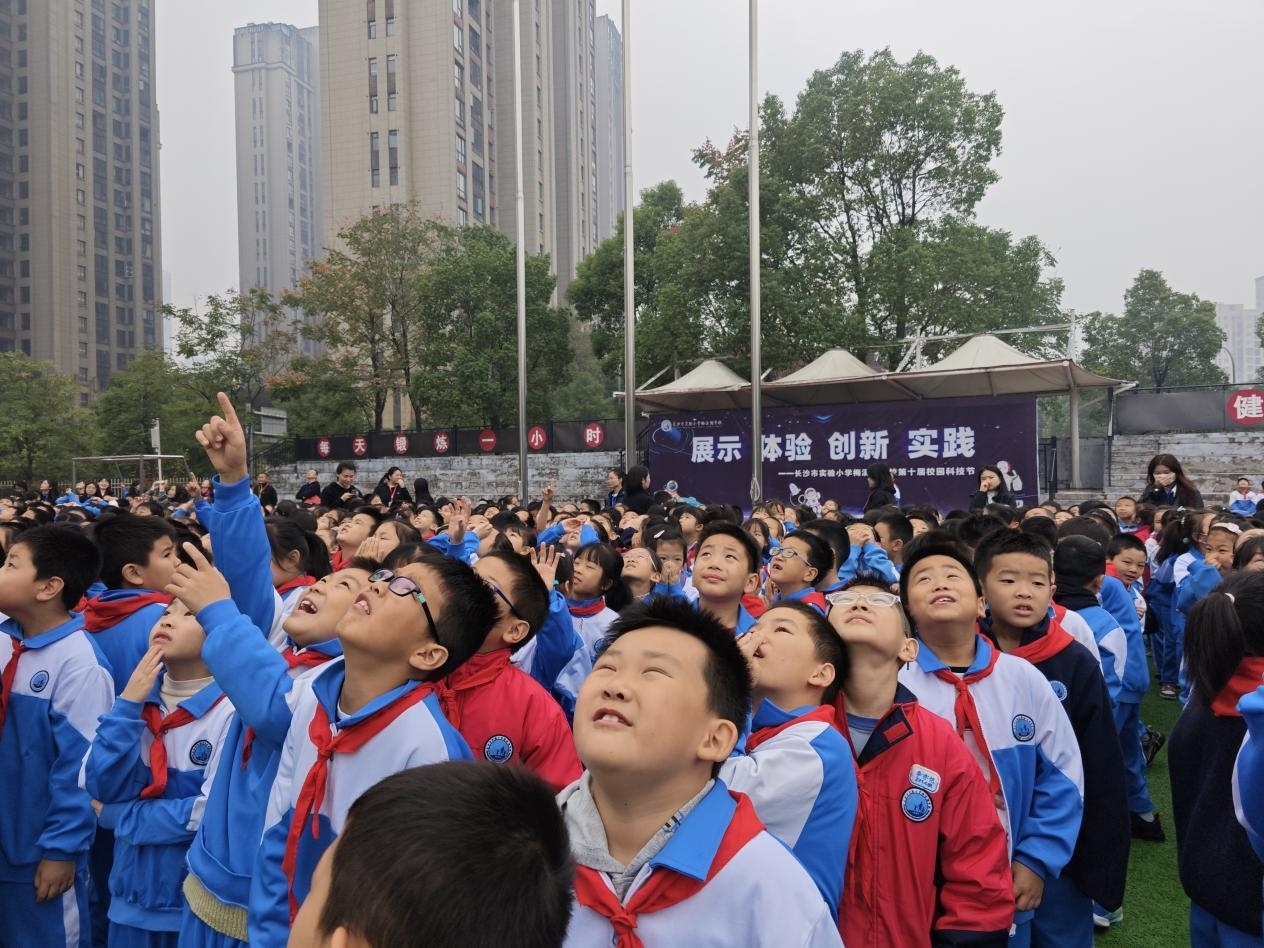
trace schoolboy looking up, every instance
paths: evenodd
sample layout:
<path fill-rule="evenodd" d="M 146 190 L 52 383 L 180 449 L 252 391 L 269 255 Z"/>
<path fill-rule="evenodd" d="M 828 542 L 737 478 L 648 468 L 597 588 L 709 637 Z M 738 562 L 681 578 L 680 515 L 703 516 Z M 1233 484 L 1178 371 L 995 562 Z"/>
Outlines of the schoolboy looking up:
<path fill-rule="evenodd" d="M 840 932 L 849 948 L 886 948 L 897 945 L 930 945 L 936 948 L 970 945 L 982 948 L 1007 948 L 1014 914 L 1013 885 L 1004 829 L 997 815 L 990 790 L 969 751 L 948 722 L 920 707 L 914 694 L 898 682 L 899 669 L 917 658 L 918 646 L 899 601 L 881 578 L 862 576 L 832 595 L 828 621 L 846 648 L 847 661 L 835 707 L 838 727 L 850 742 L 866 790 L 853 832 L 840 917 Z"/>
<path fill-rule="evenodd" d="M 171 600 L 164 590 L 179 563 L 175 528 L 163 518 L 118 514 L 97 523 L 93 531 L 93 539 L 101 553 L 101 580 L 108 590 L 87 602 L 84 612 L 84 626 L 108 661 L 115 674 L 115 688 L 120 691 L 148 648 L 149 634 Z"/>
<path fill-rule="evenodd" d="M 408 564 L 396 573 L 377 571 L 336 625 L 345 658 L 330 662 L 315 675 L 297 682 L 289 694 L 276 693 L 270 699 L 279 715 L 290 709 L 292 719 L 271 793 L 250 889 L 249 943 L 265 948 L 284 944 L 288 925 L 310 886 L 311 874 L 320 855 L 340 829 L 348 807 L 361 792 L 386 775 L 411 766 L 448 759 L 468 759 L 469 748 L 443 717 L 433 683 L 455 669 L 477 650 L 495 621 L 494 595 L 467 565 L 433 552 L 423 564 Z M 181 567 L 173 581 L 172 592 L 196 612 L 210 639 L 220 635 L 253 635 L 232 604 L 222 577 L 192 550 L 196 568 Z M 230 696 L 245 676 L 219 679 Z"/>
<path fill-rule="evenodd" d="M 9 617 L 0 627 L 0 782 L 5 798 L 0 817 L 0 938 L 20 937 L 19 945 L 87 947 L 89 934 L 87 856 L 96 825 L 90 795 L 78 785 L 80 765 L 96 732 L 98 719 L 113 703 L 114 690 L 110 672 L 82 627 L 82 618 L 71 611 L 98 573 L 100 559 L 96 546 L 75 527 L 47 526 L 27 530 L 12 541 L 0 571 L 0 611 Z"/>
<path fill-rule="evenodd" d="M 172 602 L 150 634 L 151 648 L 140 661 L 110 712 L 103 716 L 84 765 L 84 784 L 95 800 L 101 825 L 114 829 L 114 858 L 109 880 L 109 944 L 139 948 L 178 948 L 187 851 L 205 811 L 206 791 L 220 762 L 233 712 L 201 656 L 205 632 L 182 603 Z"/>
<path fill-rule="evenodd" d="M 840 589 L 843 584 L 838 577 L 838 568 L 849 559 L 851 551 L 851 544 L 846 528 L 839 522 L 819 518 L 802 523 L 798 531 L 802 533 L 809 533 L 822 539 L 829 545 L 832 556 L 830 567 L 817 581 L 817 588 L 824 594 Z"/>
<path fill-rule="evenodd" d="M 807 603 L 790 601 L 770 607 L 737 643 L 747 659 L 753 684 L 754 716 L 744 755 L 730 757 L 721 768 L 720 777 L 730 789 L 748 795 L 769 832 L 786 844 L 811 876 L 836 917 L 841 896 L 847 852 L 857 805 L 855 766 L 849 746 L 836 728 L 832 702 L 846 667 L 846 657 L 838 637 L 820 613 Z"/>
<path fill-rule="evenodd" d="M 1111 705 L 1098 661 L 1047 615 L 1053 592 L 1052 551 L 1044 540 L 1020 532 L 1004 531 L 985 538 L 976 552 L 975 563 L 988 604 L 988 614 L 983 623 L 984 630 L 1003 652 L 1026 659 L 1045 676 L 1073 724 L 1084 769 L 1084 814 L 1073 857 L 1060 877 L 1046 879 L 1044 893 L 1032 925 L 1038 942 L 1059 946 L 1092 945 L 1094 902 L 1103 920 L 1120 921 L 1130 842 L 1124 766 Z"/>
<path fill-rule="evenodd" d="M 574 867 L 566 830 L 548 785 L 525 770 L 465 762 L 450 762 L 409 769 L 386 778 L 365 792 L 350 808 L 344 831 L 322 857 L 314 875 L 312 891 L 297 916 L 289 941 L 290 948 L 397 948 L 404 946 L 512 945 L 516 948 L 561 948 L 571 914 Z"/>
<path fill-rule="evenodd" d="M 742 598 L 758 591 L 760 583 L 760 553 L 755 541 L 739 526 L 726 522 L 718 521 L 708 525 L 701 535 L 694 567 L 693 583 L 698 592 L 698 609 L 709 613 L 734 634 L 743 634 L 754 625 L 755 619 L 742 604 Z"/>
<path fill-rule="evenodd" d="M 1083 810 L 1083 772 L 1072 725 L 1044 677 L 1026 661 L 1003 654 L 977 632 L 977 622 L 985 615 L 982 588 L 965 549 L 955 540 L 937 531 L 920 538 L 907 557 L 900 581 L 901 599 L 922 645 L 915 663 L 902 670 L 900 678 L 927 708 L 954 725 L 969 747 L 995 796 L 1010 845 L 1015 897 L 1015 948 L 1024 948 L 1030 941 L 1032 912 L 1040 905 L 1046 879 L 1058 876 L 1071 857 Z"/>
<path fill-rule="evenodd" d="M 765 830 L 748 798 L 732 792 L 714 775 L 731 754 L 750 709 L 751 685 L 747 665 L 730 630 L 710 615 L 664 596 L 628 607 L 612 627 L 608 641 L 578 697 L 575 719 L 576 747 L 588 772 L 558 796 L 576 861 L 576 904 L 566 944 L 572 946 L 613 945 L 628 948 L 678 943 L 690 933 L 706 931 L 712 943 L 757 946 L 840 946 L 832 915 L 805 871 L 788 851 Z M 726 548 L 715 536 L 703 539 L 699 556 Z"/>
<path fill-rule="evenodd" d="M 769 603 L 773 605 L 784 602 L 803 602 L 813 608 L 823 617 L 826 611 L 825 597 L 815 588 L 817 582 L 827 573 L 832 563 L 832 555 L 828 544 L 823 540 L 809 533 L 797 532 L 786 537 L 772 558 L 769 565 L 769 581 L 776 590 Z"/>

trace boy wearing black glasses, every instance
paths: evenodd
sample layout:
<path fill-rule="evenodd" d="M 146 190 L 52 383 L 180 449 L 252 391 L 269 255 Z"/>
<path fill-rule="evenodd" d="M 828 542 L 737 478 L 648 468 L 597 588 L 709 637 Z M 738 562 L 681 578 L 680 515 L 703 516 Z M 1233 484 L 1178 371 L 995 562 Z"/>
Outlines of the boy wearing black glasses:
<path fill-rule="evenodd" d="M 832 552 L 825 540 L 806 532 L 797 532 L 785 538 L 769 563 L 769 579 L 775 585 L 776 593 L 771 599 L 770 606 L 786 602 L 802 602 L 814 608 L 822 616 L 826 615 L 826 599 L 815 587 L 829 572 L 833 562 Z"/>
<path fill-rule="evenodd" d="M 1005 948 L 1014 914 L 1013 892 L 1005 836 L 987 786 L 967 747 L 947 722 L 921 708 L 915 696 L 898 682 L 899 669 L 916 659 L 919 647 L 897 596 L 886 591 L 885 579 L 862 574 L 841 590 L 830 594 L 829 622 L 842 640 L 849 658 L 834 705 L 837 725 L 851 743 L 861 784 L 865 788 L 856 817 L 839 916 L 841 933 L 847 946 L 930 945 L 936 948 L 964 945 Z"/>
<path fill-rule="evenodd" d="M 466 743 L 444 718 L 434 685 L 476 653 L 496 621 L 496 599 L 486 584 L 465 564 L 435 553 L 393 571 L 377 570 L 336 625 L 344 655 L 276 698 L 290 709 L 292 718 L 268 804 L 265 827 L 251 881 L 247 918 L 250 944 L 267 948 L 285 945 L 291 921 L 310 888 L 315 865 L 341 829 L 349 807 L 364 791 L 389 774 L 423 764 L 471 757 Z M 213 638 L 220 608 L 234 613 L 223 578 L 190 543 L 186 548 L 196 565 L 179 569 L 169 591 L 184 601 Z"/>

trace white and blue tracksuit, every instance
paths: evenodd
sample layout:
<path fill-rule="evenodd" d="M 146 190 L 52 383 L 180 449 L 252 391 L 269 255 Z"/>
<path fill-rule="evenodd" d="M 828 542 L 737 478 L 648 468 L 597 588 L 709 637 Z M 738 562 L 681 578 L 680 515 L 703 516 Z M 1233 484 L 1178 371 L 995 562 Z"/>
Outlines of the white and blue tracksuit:
<path fill-rule="evenodd" d="M 163 742 L 167 756 L 167 785 L 161 798 L 143 799 L 140 793 L 151 783 L 150 752 L 154 740 L 142 716 L 145 704 L 120 698 L 102 719 L 84 766 L 84 787 L 102 805 L 100 823 L 114 830 L 115 839 L 114 863 L 109 881 L 110 895 L 111 946 L 125 941 L 129 944 L 175 943 L 175 933 L 179 931 L 184 903 L 182 890 L 188 848 L 205 810 L 207 788 L 220 760 L 233 710 L 216 684 L 210 684 L 177 705 L 195 717 L 192 723 L 165 732 Z M 167 939 L 148 939 L 149 933 L 171 933 Z M 159 702 L 157 685 L 151 703 Z M 116 931 L 116 927 L 134 930 L 130 933 Z"/>
<path fill-rule="evenodd" d="M 847 560 L 837 568 L 838 583 L 820 590 L 825 593 L 836 591 L 860 573 L 878 575 L 887 583 L 893 585 L 899 582 L 899 573 L 886 552 L 879 544 L 871 540 L 858 547 L 852 546 Z"/>
<path fill-rule="evenodd" d="M 1264 683 L 1239 701 L 1238 708 L 1247 726 L 1247 732 L 1237 756 L 1232 779 L 1233 798 L 1238 820 L 1245 830 L 1252 847 L 1261 861 L 1264 861 L 1264 792 L 1260 792 L 1264 786 Z"/>
<path fill-rule="evenodd" d="M 980 755 L 989 755 L 1002 789 L 1003 803 L 998 809 L 1012 857 L 1046 879 L 1058 876 L 1071 859 L 1082 821 L 1084 785 L 1083 766 L 1075 732 L 1066 713 L 1044 676 L 1026 660 L 1000 653 L 991 674 L 969 685 L 983 732 L 982 738 L 967 731 L 967 744 L 986 776 L 989 771 Z M 928 648 L 923 646 L 916 661 L 905 666 L 898 677 L 916 696 L 923 707 L 956 726 L 956 686 L 936 676 L 935 671 L 952 671 Z M 995 646 L 977 635 L 975 658 L 965 675 L 986 670 Z M 1015 945 L 1026 944 L 1033 912 L 1017 912 L 1014 919 L 1019 931 Z"/>
<path fill-rule="evenodd" d="M 79 785 L 80 768 L 97 730 L 98 720 L 114 702 L 114 684 L 104 657 L 82 630 L 82 618 L 74 613 L 65 623 L 27 638 L 12 618 L 0 624 L 0 670 L 13 661 L 13 635 L 23 640 L 24 652 L 18 657 L 0 741 L 0 926 L 3 930 L 0 941 L 15 948 L 86 947 L 89 943 L 87 857 L 97 824 L 90 797 Z M 72 861 L 76 867 L 75 884 L 61 897 L 37 904 L 33 880 L 41 860 Z"/>
<path fill-rule="evenodd" d="M 412 681 L 379 697 L 354 714 L 339 718 L 337 704 L 345 677 L 344 660 L 337 659 L 301 682 L 285 697 L 294 714 L 268 802 L 264 833 L 254 867 L 248 915 L 251 948 L 284 948 L 288 940 L 290 883 L 282 867 L 290 824 L 304 780 L 317 759 L 317 750 L 307 735 L 318 704 L 338 731 L 354 727 L 424 683 Z M 335 754 L 329 761 L 325 794 L 318 815 L 320 836 L 314 839 L 308 823 L 299 839 L 292 891 L 299 904 L 306 898 L 317 862 L 343 828 L 347 812 L 358 797 L 385 777 L 409 768 L 443 761 L 473 759 L 464 740 L 443 716 L 437 697 L 432 693 L 402 713 L 354 753 Z"/>
<path fill-rule="evenodd" d="M 1097 603 L 1096 597 L 1084 590 L 1075 590 L 1065 598 L 1060 591 L 1056 600 L 1084 619 L 1092 631 L 1098 647 L 1102 672 L 1111 701 L 1112 710 L 1118 705 L 1126 676 L 1128 661 L 1128 641 L 1125 633 L 1111 613 Z"/>
<path fill-rule="evenodd" d="M 1188 616 L 1194 605 L 1219 585 L 1223 578 L 1219 570 L 1207 562 L 1201 555 L 1197 558 L 1191 561 L 1186 576 L 1177 585 L 1173 605 L 1174 621 L 1179 621 L 1181 628 L 1181 637 L 1183 644 L 1184 629 Z M 1182 705 L 1188 703 L 1191 686 L 1183 661 L 1179 666 L 1178 680 Z"/>
<path fill-rule="evenodd" d="M 576 631 L 564 596 L 555 589 L 550 592 L 548 613 L 541 627 L 529 641 L 511 655 L 512 663 L 530 675 L 556 699 L 570 721 L 573 717 L 578 689 L 591 671 L 592 659 L 584 641 Z"/>
<path fill-rule="evenodd" d="M 743 755 L 730 757 L 721 767 L 720 778 L 733 790 L 748 795 L 764 827 L 787 846 L 811 876 L 836 918 L 841 900 L 850 839 L 856 815 L 858 796 L 855 761 L 849 744 L 830 719 L 804 718 L 815 708 L 805 707 L 786 712 L 765 698 L 756 711 L 752 723 L 752 735 L 783 728 Z"/>
<path fill-rule="evenodd" d="M 1118 698 L 1114 705 L 1114 720 L 1119 737 L 1125 766 L 1130 812 L 1144 814 L 1154 811 L 1154 804 L 1148 790 L 1145 755 L 1141 742 L 1143 727 L 1140 717 L 1140 705 L 1150 687 L 1149 665 L 1145 652 L 1143 635 L 1135 604 L 1141 593 L 1139 588 L 1125 586 L 1118 577 L 1106 576 L 1101 591 L 1102 604 L 1119 623 L 1124 630 L 1127 642 L 1127 658 Z M 1130 618 L 1131 624 L 1124 623 Z"/>

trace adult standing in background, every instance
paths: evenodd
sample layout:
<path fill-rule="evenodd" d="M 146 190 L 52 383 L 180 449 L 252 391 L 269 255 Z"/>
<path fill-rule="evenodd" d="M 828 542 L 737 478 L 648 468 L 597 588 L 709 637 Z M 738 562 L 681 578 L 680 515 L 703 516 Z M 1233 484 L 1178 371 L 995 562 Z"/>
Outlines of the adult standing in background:
<path fill-rule="evenodd" d="M 615 507 L 624 502 L 625 494 L 624 488 L 625 474 L 621 469 L 612 468 L 607 471 L 606 479 L 607 493 L 604 500 L 604 507 L 609 508 Z"/>
<path fill-rule="evenodd" d="M 259 498 L 261 507 L 268 513 L 274 512 L 278 502 L 278 496 L 275 488 L 271 485 L 269 476 L 266 471 L 260 471 L 256 477 L 256 482 L 253 491 Z"/>
<path fill-rule="evenodd" d="M 1200 509 L 1204 506 L 1201 493 L 1184 472 L 1181 462 L 1172 454 L 1162 453 L 1153 457 L 1149 463 L 1146 476 L 1147 486 L 1138 502 L 1139 504 L 1150 503 L 1160 506 Z"/>
<path fill-rule="evenodd" d="M 306 480 L 297 490 L 295 496 L 298 501 L 302 503 L 312 505 L 319 503 L 321 492 L 321 486 L 318 479 L 318 472 L 314 469 L 308 469 L 306 473 Z"/>
<path fill-rule="evenodd" d="M 324 488 L 321 492 L 321 504 L 330 509 L 344 509 L 348 500 L 363 497 L 362 493 L 355 485 L 357 470 L 355 463 L 346 461 L 338 463 L 335 474 L 335 480 Z"/>
<path fill-rule="evenodd" d="M 628 470 L 623 482 L 625 494 L 623 501 L 625 508 L 638 514 L 645 514 L 653 502 L 653 496 L 649 493 L 650 481 L 650 471 L 644 465 L 637 465 Z"/>

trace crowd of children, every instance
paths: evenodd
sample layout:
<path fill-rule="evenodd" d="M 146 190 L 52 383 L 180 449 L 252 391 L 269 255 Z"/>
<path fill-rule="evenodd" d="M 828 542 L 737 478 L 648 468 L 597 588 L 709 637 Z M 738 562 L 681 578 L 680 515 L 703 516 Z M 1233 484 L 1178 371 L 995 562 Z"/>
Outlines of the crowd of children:
<path fill-rule="evenodd" d="M 1123 914 L 1130 844 L 1161 845 L 1167 834 L 1149 793 L 1147 769 L 1166 744 L 1181 881 L 1191 900 L 1189 937 L 1196 946 L 1264 945 L 1264 526 L 1245 478 L 1223 509 L 1186 509 L 1175 502 L 1188 483 L 1174 457 L 1155 458 L 1143 500 L 1016 509 L 998 471 L 960 512 L 905 505 L 879 469 L 863 515 L 765 502 L 748 512 L 650 492 L 649 471 L 611 472 L 604 500 L 558 504 L 550 485 L 536 502 L 411 498 L 395 468 L 365 497 L 349 464 L 297 504 L 251 488 L 244 431 L 226 397 L 197 436 L 216 474 L 183 500 L 86 503 L 53 490 L 0 508 L 0 864 L 0 947 L 561 946 L 1091 946 L 1095 930 L 1128 924 Z M 1139 708 L 1151 685 L 1151 651 L 1161 696 L 1185 704 L 1170 736 L 1143 724 Z"/>

